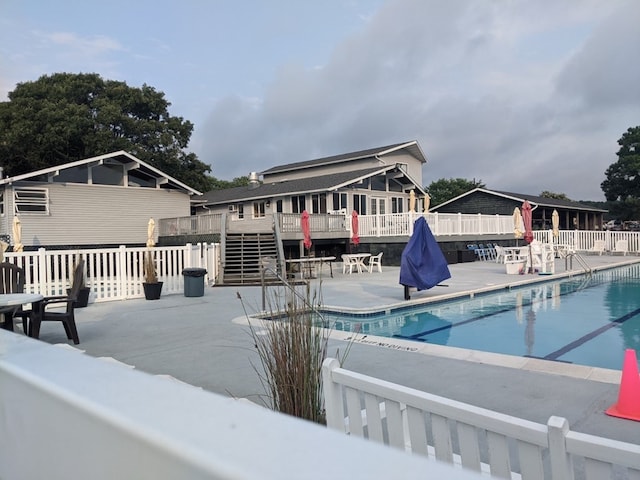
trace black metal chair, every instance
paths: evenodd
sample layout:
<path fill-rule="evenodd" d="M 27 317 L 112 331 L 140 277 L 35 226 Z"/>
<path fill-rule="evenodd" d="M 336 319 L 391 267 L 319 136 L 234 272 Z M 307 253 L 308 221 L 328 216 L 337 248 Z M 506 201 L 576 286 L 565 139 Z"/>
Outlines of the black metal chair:
<path fill-rule="evenodd" d="M 0 263 L 0 294 L 20 293 L 24 293 L 25 275 L 24 270 L 17 265 L 9 262 Z M 27 330 L 27 319 L 29 318 L 30 312 L 23 310 L 22 306 L 7 307 L 0 310 L 4 317 L 1 327 L 7 330 L 14 331 L 14 317 L 21 317 L 23 321 L 23 326 L 25 333 Z"/>
<path fill-rule="evenodd" d="M 31 315 L 29 327 L 29 336 L 35 338 L 39 338 L 41 322 L 50 321 L 57 321 L 62 322 L 68 339 L 73 340 L 74 344 L 79 344 L 79 339 L 75 320 L 74 309 L 78 294 L 83 284 L 83 276 L 84 260 L 80 260 L 75 268 L 71 287 L 67 296 L 62 296 L 46 297 L 40 302 L 34 305 L 34 310 Z M 65 305 L 65 310 L 48 310 L 47 307 Z"/>

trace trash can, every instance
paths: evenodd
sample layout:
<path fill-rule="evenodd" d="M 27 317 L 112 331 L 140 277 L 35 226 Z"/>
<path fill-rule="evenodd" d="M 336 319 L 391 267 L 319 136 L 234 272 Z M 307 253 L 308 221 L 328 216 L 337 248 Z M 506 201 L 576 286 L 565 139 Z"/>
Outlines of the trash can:
<path fill-rule="evenodd" d="M 204 277 L 207 272 L 205 268 L 185 268 L 182 273 L 184 277 L 184 297 L 199 297 L 204 295 Z"/>

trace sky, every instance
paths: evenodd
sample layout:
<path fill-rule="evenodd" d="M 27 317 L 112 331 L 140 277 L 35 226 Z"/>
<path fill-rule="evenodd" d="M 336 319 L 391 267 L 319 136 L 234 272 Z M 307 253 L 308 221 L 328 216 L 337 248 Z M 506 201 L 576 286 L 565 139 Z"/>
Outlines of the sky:
<path fill-rule="evenodd" d="M 193 122 L 194 131 L 187 150 L 212 167 L 212 175 L 225 181 L 278 165 L 417 140 L 428 160 L 423 170 L 423 185 L 445 177 L 482 181 L 488 188 L 533 195 L 546 191 L 565 194 L 573 200 L 605 200 L 600 186 L 608 166 L 617 161 L 618 140 L 628 128 L 640 125 L 640 0 L 347 0 L 302 1 L 298 0 L 183 0 L 179 3 L 162 0 L 63 0 L 0 0 L 0 102 L 19 84 L 58 72 L 99 73 L 104 79 L 124 81 L 131 87 L 152 86 L 171 102 L 169 113 Z"/>

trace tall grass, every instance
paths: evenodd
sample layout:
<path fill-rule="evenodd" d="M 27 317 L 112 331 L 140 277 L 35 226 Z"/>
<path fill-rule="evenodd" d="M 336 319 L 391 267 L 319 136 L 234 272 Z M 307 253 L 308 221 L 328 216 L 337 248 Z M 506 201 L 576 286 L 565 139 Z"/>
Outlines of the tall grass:
<path fill-rule="evenodd" d="M 311 296 L 308 285 L 305 301 L 291 297 L 280 306 L 273 303 L 274 297 L 270 299 L 271 317 L 278 320 L 250 320 L 250 330 L 260 361 L 262 369 L 254 365 L 274 410 L 319 423 L 325 424 L 325 415 L 321 374 L 322 364 L 327 355 L 330 330 L 317 325 L 320 314 L 317 310 L 317 295 Z"/>

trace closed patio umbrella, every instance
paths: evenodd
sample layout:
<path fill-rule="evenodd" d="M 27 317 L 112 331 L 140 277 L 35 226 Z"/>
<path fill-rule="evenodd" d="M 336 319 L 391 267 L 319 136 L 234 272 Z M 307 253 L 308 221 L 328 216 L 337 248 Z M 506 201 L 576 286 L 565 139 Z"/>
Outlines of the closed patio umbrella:
<path fill-rule="evenodd" d="M 558 212 L 554 208 L 552 215 L 552 235 L 556 240 L 559 236 L 559 216 Z"/>
<path fill-rule="evenodd" d="M 357 211 L 353 210 L 352 213 L 351 225 L 352 229 L 352 234 L 351 241 L 354 245 L 358 245 L 360 243 L 360 239 L 358 234 L 359 226 L 359 222 L 358 215 Z"/>
<path fill-rule="evenodd" d="M 15 252 L 22 252 L 24 247 L 21 241 L 22 230 L 21 227 L 21 223 L 18 217 L 14 217 L 13 225 L 12 230 L 13 228 L 13 239 L 14 243 L 13 250 Z"/>
<path fill-rule="evenodd" d="M 310 249 L 312 245 L 311 237 L 310 232 L 310 224 L 308 211 L 304 210 L 301 216 L 301 227 L 304 237 L 303 244 L 306 249 Z"/>
<path fill-rule="evenodd" d="M 416 210 L 416 197 L 414 189 L 411 189 L 409 197 L 409 211 L 411 212 L 415 212 Z"/>
<path fill-rule="evenodd" d="M 524 225 L 524 239 L 527 244 L 529 244 L 533 241 L 532 220 L 532 209 L 530 204 L 526 199 L 522 206 L 522 217 Z"/>
<path fill-rule="evenodd" d="M 424 201 L 424 212 L 428 212 L 429 211 L 430 203 L 430 198 L 429 194 L 425 194 Z"/>
<path fill-rule="evenodd" d="M 531 245 L 530 245 L 533 240 L 532 221 L 532 211 L 531 206 L 527 200 L 525 200 L 521 208 L 522 212 L 522 216 L 524 227 L 524 237 L 525 242 L 529 245 L 529 273 L 534 273 L 533 260 L 532 254 Z"/>
<path fill-rule="evenodd" d="M 513 214 L 514 228 L 514 233 L 515 239 L 519 239 L 523 237 L 522 224 L 522 217 L 520 211 L 518 207 L 515 207 L 514 210 Z"/>
<path fill-rule="evenodd" d="M 155 246 L 154 236 L 155 226 L 155 222 L 153 218 L 150 218 L 149 222 L 148 223 L 148 237 L 146 245 L 149 249 Z"/>

